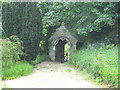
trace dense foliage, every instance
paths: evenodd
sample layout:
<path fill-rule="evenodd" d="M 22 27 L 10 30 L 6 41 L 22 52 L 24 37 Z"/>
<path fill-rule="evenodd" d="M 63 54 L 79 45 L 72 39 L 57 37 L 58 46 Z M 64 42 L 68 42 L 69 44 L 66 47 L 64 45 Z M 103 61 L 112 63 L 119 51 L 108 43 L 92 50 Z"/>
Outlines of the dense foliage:
<path fill-rule="evenodd" d="M 75 65 L 81 70 L 85 70 L 89 73 L 91 74 L 91 78 L 94 79 L 99 82 L 104 82 L 108 85 L 113 87 L 113 86 L 117 88 L 118 86 L 118 48 L 113 46 L 115 45 L 113 43 L 112 45 L 102 46 L 96 48 L 96 46 L 95 45 L 89 46 L 86 48 L 81 49 L 75 53 L 70 57 L 70 63 L 74 64 Z"/>
<path fill-rule="evenodd" d="M 21 62 L 20 55 L 26 54 L 22 51 L 23 47 L 21 45 L 22 41 L 16 36 L 12 36 L 9 38 L 4 39 L 0 40 L 2 41 L 2 72 L 1 72 L 3 77 L 1 78 L 4 79 L 13 79 L 24 75 L 28 75 L 28 74 L 32 73 L 33 69 L 33 67 L 28 63 L 24 61 Z"/>
<path fill-rule="evenodd" d="M 83 34 L 85 35 L 90 32 L 95 31 L 99 32 L 100 31 L 105 30 L 101 28 L 105 25 L 106 26 L 112 26 L 116 25 L 117 27 L 118 7 L 118 3 L 114 3 L 108 2 L 103 3 L 91 2 L 92 3 L 78 2 L 74 3 L 70 2 L 66 3 L 68 2 L 63 3 L 57 2 L 42 2 L 41 4 L 40 2 L 40 7 L 43 18 L 43 20 L 47 27 L 48 26 L 58 26 L 62 23 L 60 22 L 64 22 L 70 26 L 71 30 L 73 30 L 79 34 Z"/>
<path fill-rule="evenodd" d="M 1 40 L 2 42 L 2 67 L 8 67 L 14 64 L 20 60 L 20 55 L 21 55 L 25 54 L 22 52 L 23 47 L 21 45 L 22 42 L 19 40 L 20 39 L 15 36 L 11 36 L 9 40 L 9 38 Z M 12 40 L 13 41 L 10 40 L 11 38 Z"/>
<path fill-rule="evenodd" d="M 41 50 L 46 51 L 44 52 L 48 51 L 48 38 L 54 33 L 56 28 L 58 28 L 61 24 L 64 21 L 67 26 L 67 27 L 72 33 L 76 33 L 82 36 L 86 36 L 87 42 L 89 41 L 91 42 L 95 41 L 94 42 L 98 41 L 96 42 L 112 43 L 117 44 L 118 40 L 118 19 L 119 14 L 118 11 L 118 7 L 119 7 L 118 3 L 108 2 L 70 2 L 40 2 L 39 5 L 42 17 L 43 25 L 43 41 L 41 41 Z M 110 33 L 115 33 L 113 34 Z"/>
<path fill-rule="evenodd" d="M 41 23 L 42 25 L 41 19 L 40 12 L 38 8 L 37 7 L 36 2 L 13 2 L 9 3 L 6 2 L 2 3 L 2 23 L 4 31 L 7 37 L 10 37 L 12 35 L 17 35 L 23 42 L 22 46 L 24 47 L 24 53 L 28 54 L 26 55 L 28 56 L 24 56 L 21 58 L 27 60 L 31 60 L 35 59 L 39 51 L 39 43 L 41 39 Z"/>
<path fill-rule="evenodd" d="M 3 38 L 8 37 L 10 38 L 4 39 L 3 40 L 3 72 L 2 70 L 3 75 L 3 79 L 11 79 L 32 73 L 33 69 L 33 67 L 29 64 L 27 62 L 23 62 L 19 61 L 19 60 L 23 59 L 28 60 L 33 60 L 29 62 L 33 65 L 37 64 L 45 60 L 46 59 L 48 59 L 47 55 L 43 54 L 48 54 L 49 42 L 48 40 L 55 31 L 61 24 L 63 21 L 71 33 L 77 33 L 78 35 L 86 37 L 86 41 L 87 43 L 90 39 L 90 42 L 98 42 L 98 41 L 106 43 L 115 43 L 111 45 L 106 45 L 101 47 L 99 44 L 95 46 L 82 48 L 71 56 L 70 57 L 70 61 L 71 63 L 76 65 L 81 70 L 85 70 L 89 73 L 91 74 L 92 78 L 97 80 L 99 82 L 106 82 L 106 83 L 114 86 L 117 87 L 118 83 L 118 51 L 117 46 L 113 46 L 117 44 L 118 44 L 118 24 L 117 20 L 119 15 L 118 10 L 118 3 L 108 2 L 104 3 L 92 2 L 91 3 L 85 2 L 62 2 L 64 3 L 58 2 L 42 2 L 37 5 L 36 3 L 24 2 L 13 2 L 9 3 L 2 3 L 2 16 L 3 22 L 2 20 L 3 30 L 1 27 L 0 29 L 3 33 Z M 41 25 L 43 21 L 43 29 L 41 32 Z M 38 55 L 39 51 L 41 56 L 35 57 Z M 20 37 L 20 40 L 19 40 L 16 36 Z M 22 47 L 21 45 L 21 41 L 19 41 L 22 40 Z M 42 22 L 41 19 L 41 15 L 42 17 Z M 13 35 L 17 35 L 15 36 L 11 36 Z M 20 55 L 22 58 L 20 59 Z M 40 46 L 40 50 L 39 49 Z"/>
<path fill-rule="evenodd" d="M 23 39 L 23 46 L 25 47 L 24 52 L 28 54 L 27 58 L 25 59 L 36 59 L 34 58 L 38 52 L 38 44 L 40 40 L 41 35 L 39 30 L 41 29 L 41 21 L 40 14 L 38 10 L 39 7 L 39 9 L 41 13 L 43 25 L 42 38 L 42 40 L 39 45 L 40 47 L 40 53 L 43 54 L 48 54 L 49 42 L 48 40 L 55 31 L 55 29 L 59 27 L 63 21 L 68 27 L 69 31 L 72 31 L 72 33 L 76 33 L 80 35 L 88 37 L 86 39 L 94 41 L 101 41 L 107 43 L 112 43 L 117 44 L 118 40 L 118 24 L 117 20 L 119 15 L 118 11 L 118 7 L 119 7 L 118 3 L 108 2 L 60 2 L 40 2 L 37 9 L 36 7 L 36 3 L 17 3 L 13 2 L 15 3 L 3 3 L 3 28 L 8 36 L 9 36 L 14 34 L 19 36 L 22 41 Z M 114 33 L 115 34 L 110 34 L 110 33 Z M 16 24 L 20 23 L 19 24 L 19 25 Z M 29 33 L 31 32 L 32 34 Z"/>

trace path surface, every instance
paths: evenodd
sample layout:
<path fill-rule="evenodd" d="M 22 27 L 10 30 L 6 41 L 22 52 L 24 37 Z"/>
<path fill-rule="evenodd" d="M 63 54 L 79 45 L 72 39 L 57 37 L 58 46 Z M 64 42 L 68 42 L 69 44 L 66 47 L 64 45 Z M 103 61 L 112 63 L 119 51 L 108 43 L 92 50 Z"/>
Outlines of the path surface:
<path fill-rule="evenodd" d="M 101 86 L 99 86 L 85 80 L 84 77 L 80 76 L 81 75 L 77 73 L 76 68 L 73 67 L 68 65 L 56 62 L 46 61 L 42 63 L 35 66 L 35 70 L 33 74 L 26 76 L 24 76 L 20 78 L 13 80 L 9 80 L 4 82 L 11 88 L 101 88 Z"/>

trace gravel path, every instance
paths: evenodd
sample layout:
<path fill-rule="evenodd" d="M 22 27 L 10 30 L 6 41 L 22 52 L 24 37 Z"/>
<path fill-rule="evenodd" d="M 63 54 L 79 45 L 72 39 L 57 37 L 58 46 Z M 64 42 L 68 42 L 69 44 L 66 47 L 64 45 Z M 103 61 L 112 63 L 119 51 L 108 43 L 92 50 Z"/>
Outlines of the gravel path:
<path fill-rule="evenodd" d="M 26 76 L 24 76 L 20 78 L 12 80 L 5 81 L 6 84 L 11 88 L 101 88 L 101 86 L 96 85 L 90 82 L 85 80 L 84 77 L 83 77 L 79 74 L 78 73 L 76 70 L 76 68 L 69 65 L 68 65 L 61 63 L 49 61 L 46 61 L 42 63 L 35 66 L 35 70 L 33 74 Z"/>

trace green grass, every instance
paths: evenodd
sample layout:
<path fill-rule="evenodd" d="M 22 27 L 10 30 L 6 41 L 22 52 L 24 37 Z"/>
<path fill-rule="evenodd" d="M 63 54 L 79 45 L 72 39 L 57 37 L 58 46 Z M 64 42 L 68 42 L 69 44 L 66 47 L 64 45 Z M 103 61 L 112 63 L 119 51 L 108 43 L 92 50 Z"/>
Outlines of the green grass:
<path fill-rule="evenodd" d="M 32 60 L 30 63 L 30 64 L 35 65 L 40 63 L 44 61 L 49 59 L 48 55 L 43 55 L 41 56 L 37 56 L 36 60 Z"/>
<path fill-rule="evenodd" d="M 34 69 L 33 66 L 34 65 L 40 63 L 45 60 L 48 60 L 49 59 L 47 55 L 43 55 L 41 56 L 37 56 L 36 60 L 32 60 L 30 63 L 30 64 L 26 61 L 21 61 L 17 63 L 17 61 L 15 64 L 15 62 L 9 65 L 5 66 L 6 65 L 6 63 L 2 69 L 2 73 L 3 77 L 2 78 L 3 80 L 7 80 L 14 79 L 19 77 L 28 75 L 32 73 Z"/>
<path fill-rule="evenodd" d="M 71 72 L 73 70 L 68 69 L 64 70 L 67 72 Z"/>
<path fill-rule="evenodd" d="M 75 53 L 70 57 L 70 63 L 74 64 L 76 66 L 81 70 L 84 70 L 91 75 L 91 78 L 96 80 L 97 82 L 102 83 L 100 82 L 105 82 L 105 83 L 115 87 L 118 87 L 118 48 L 116 47 L 111 47 L 109 44 L 109 46 L 99 48 L 90 47 L 88 48 L 83 48 Z"/>
<path fill-rule="evenodd" d="M 19 77 L 31 74 L 33 71 L 33 66 L 28 63 L 24 61 L 25 62 L 20 62 L 17 64 L 15 64 L 10 67 L 4 67 L 2 70 L 3 79 L 2 77 L 3 80 L 9 80 L 7 79 L 11 80 L 9 79 L 14 79 Z"/>
<path fill-rule="evenodd" d="M 22 51 L 23 47 L 22 48 L 21 43 L 22 43 L 17 36 L 13 36 L 9 37 L 14 41 L 15 40 L 16 42 L 9 41 L 11 40 L 7 38 L 6 39 L 2 39 L 3 46 L 2 47 L 2 60 L 0 64 L 2 64 L 1 67 L 2 65 L 2 70 L 0 66 L 0 78 L 1 76 L 3 80 L 13 79 L 23 76 L 31 74 L 33 71 L 33 66 L 31 65 L 26 61 L 20 61 L 20 55 L 24 55 L 24 52 Z"/>

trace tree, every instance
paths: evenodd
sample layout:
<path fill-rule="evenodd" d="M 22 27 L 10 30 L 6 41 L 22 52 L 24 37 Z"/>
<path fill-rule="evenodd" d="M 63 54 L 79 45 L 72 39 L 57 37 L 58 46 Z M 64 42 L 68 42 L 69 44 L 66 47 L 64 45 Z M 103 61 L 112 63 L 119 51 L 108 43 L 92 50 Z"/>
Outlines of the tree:
<path fill-rule="evenodd" d="M 49 37 L 54 33 L 56 28 L 60 26 L 62 22 L 66 22 L 64 23 L 69 27 L 67 27 L 69 31 L 72 31 L 72 33 L 76 33 L 82 36 L 84 36 L 88 38 L 90 40 L 97 41 L 95 40 L 100 41 L 100 40 L 105 41 L 106 36 L 109 34 L 114 32 L 115 31 L 114 35 L 109 38 L 108 36 L 107 41 L 110 41 L 112 38 L 113 40 L 114 42 L 118 36 L 117 34 L 118 28 L 117 29 L 118 24 L 117 22 L 119 14 L 118 11 L 118 3 L 108 2 L 62 2 L 64 3 L 58 2 L 40 2 L 39 5 L 41 12 L 43 20 L 43 38 Z M 113 37 L 114 37 L 116 38 L 113 39 Z M 46 41 L 48 40 L 43 40 Z"/>
<path fill-rule="evenodd" d="M 3 28 L 7 37 L 10 37 L 12 35 L 17 35 L 23 42 L 22 46 L 24 47 L 23 51 L 27 54 L 27 56 L 23 56 L 20 58 L 27 60 L 31 60 L 35 59 L 37 55 L 39 52 L 39 43 L 41 39 L 42 20 L 41 17 L 39 9 L 38 9 L 36 4 L 38 3 L 34 2 L 11 2 L 9 3 L 6 2 L 2 3 L 2 22 Z"/>

